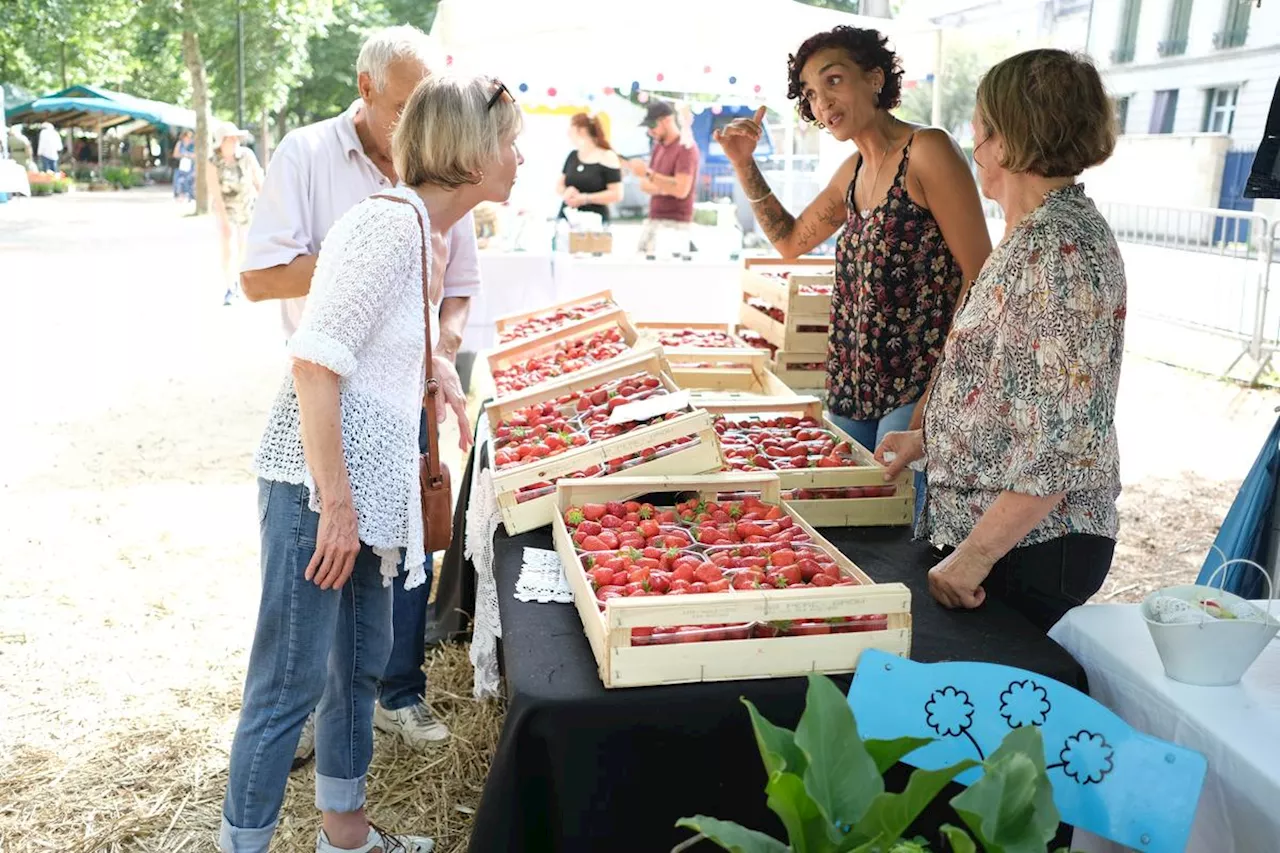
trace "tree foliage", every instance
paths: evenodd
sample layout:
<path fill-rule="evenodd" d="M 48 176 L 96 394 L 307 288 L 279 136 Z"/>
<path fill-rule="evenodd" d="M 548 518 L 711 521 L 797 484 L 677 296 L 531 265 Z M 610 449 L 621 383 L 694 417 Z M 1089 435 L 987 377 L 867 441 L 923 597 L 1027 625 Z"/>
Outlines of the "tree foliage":
<path fill-rule="evenodd" d="M 987 69 L 1009 53 L 1009 47 L 1001 43 L 969 42 L 949 33 L 943 45 L 943 66 L 941 87 L 941 117 L 940 126 L 957 136 L 966 136 L 965 130 L 972 116 L 978 83 Z M 906 120 L 928 124 L 931 120 L 934 82 L 929 82 L 904 90 L 899 116 Z"/>

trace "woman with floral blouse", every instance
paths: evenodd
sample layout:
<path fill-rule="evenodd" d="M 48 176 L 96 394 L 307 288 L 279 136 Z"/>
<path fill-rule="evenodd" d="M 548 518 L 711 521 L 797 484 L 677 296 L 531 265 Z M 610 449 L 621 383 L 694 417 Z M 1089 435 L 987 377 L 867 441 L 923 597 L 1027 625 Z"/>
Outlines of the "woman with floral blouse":
<path fill-rule="evenodd" d="M 999 203 L 1005 213 L 1006 232 L 970 289 L 954 321 L 925 410 L 923 430 L 889 433 L 876 451 L 890 479 L 911 463 L 923 458 L 928 480 L 927 502 L 916 531 L 947 555 L 929 574 L 931 594 L 946 607 L 977 608 L 990 595 L 1002 598 L 1046 631 L 1066 612 L 1098 591 L 1110 568 L 1118 527 L 1116 501 L 1120 487 L 1114 414 L 1123 348 L 1126 289 L 1124 269 L 1113 233 L 1076 178 L 1087 168 L 1105 162 L 1115 147 L 1115 125 L 1111 104 L 1096 69 L 1084 58 L 1058 50 L 1033 50 L 1010 58 L 992 68 L 979 84 L 974 119 L 974 157 L 983 194 Z"/>

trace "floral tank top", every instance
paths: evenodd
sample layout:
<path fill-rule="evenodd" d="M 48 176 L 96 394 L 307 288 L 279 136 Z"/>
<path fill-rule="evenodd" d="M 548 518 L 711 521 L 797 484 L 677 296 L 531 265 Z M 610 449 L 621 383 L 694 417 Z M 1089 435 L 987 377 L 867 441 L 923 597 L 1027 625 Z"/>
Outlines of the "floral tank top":
<path fill-rule="evenodd" d="M 911 200 L 906 183 L 911 144 L 908 140 L 887 198 L 865 218 L 853 200 L 861 159 L 847 193 L 848 220 L 837 241 L 835 278 L 827 356 L 828 405 L 834 413 L 860 420 L 873 420 L 921 399 L 942 351 L 962 284 L 962 270 L 944 240 L 934 215 Z"/>

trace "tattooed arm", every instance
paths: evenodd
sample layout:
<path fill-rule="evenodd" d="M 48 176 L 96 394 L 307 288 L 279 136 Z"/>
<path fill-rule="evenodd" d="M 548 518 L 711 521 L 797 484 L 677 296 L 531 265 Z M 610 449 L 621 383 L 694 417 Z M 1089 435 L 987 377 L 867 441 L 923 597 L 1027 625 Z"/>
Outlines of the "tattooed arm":
<path fill-rule="evenodd" d="M 833 235 L 847 220 L 846 194 L 854 172 L 856 157 L 850 157 L 837 171 L 829 185 L 796 217 L 788 212 L 770 188 L 754 159 L 735 165 L 737 176 L 748 199 L 753 199 L 752 210 L 763 232 L 777 251 L 785 258 L 799 257 L 809 252 Z"/>

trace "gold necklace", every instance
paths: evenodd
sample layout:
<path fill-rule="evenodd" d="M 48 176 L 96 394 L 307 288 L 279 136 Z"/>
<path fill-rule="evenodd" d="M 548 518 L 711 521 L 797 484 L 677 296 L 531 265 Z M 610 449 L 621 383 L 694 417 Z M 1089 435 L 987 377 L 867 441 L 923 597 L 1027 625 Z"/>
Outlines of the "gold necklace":
<path fill-rule="evenodd" d="M 870 198 L 875 199 L 878 185 L 884 166 L 887 161 L 888 152 L 891 146 L 887 144 L 882 153 L 882 158 L 874 176 Z M 874 209 L 874 207 L 862 208 L 861 215 L 863 219 L 869 218 Z"/>

